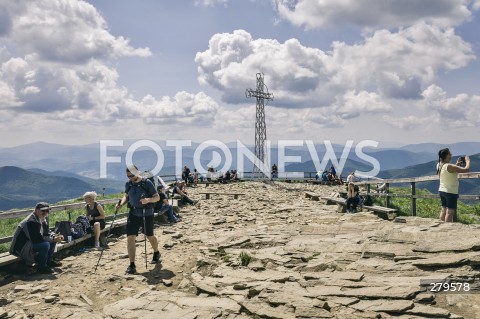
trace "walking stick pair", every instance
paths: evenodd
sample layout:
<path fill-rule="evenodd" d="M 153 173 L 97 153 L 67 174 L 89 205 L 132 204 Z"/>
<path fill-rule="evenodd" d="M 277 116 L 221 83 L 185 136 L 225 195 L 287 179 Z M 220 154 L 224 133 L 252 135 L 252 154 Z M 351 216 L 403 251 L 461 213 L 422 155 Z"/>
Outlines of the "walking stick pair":
<path fill-rule="evenodd" d="M 108 242 L 108 237 L 109 239 L 110 232 L 113 227 L 114 223 L 116 219 L 117 211 L 118 213 L 118 208 L 115 209 L 115 210 L 113 219 L 107 234 L 105 244 L 102 248 L 102 250 L 98 260 L 95 268 L 94 273 L 96 273 L 97 268 L 101 259 L 103 255 L 104 249 L 105 251 L 105 246 L 107 246 Z M 120 204 L 121 200 L 119 200 L 117 206 Z"/>

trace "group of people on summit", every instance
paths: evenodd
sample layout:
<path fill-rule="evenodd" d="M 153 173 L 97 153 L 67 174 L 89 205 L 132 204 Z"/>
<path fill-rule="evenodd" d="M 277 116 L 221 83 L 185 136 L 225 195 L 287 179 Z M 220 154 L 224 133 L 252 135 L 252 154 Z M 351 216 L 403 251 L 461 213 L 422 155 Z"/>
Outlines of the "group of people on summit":
<path fill-rule="evenodd" d="M 153 250 L 153 254 L 150 264 L 158 264 L 161 259 L 158 240 L 154 233 L 154 212 L 165 213 L 172 224 L 180 220 L 174 213 L 173 207 L 169 203 L 162 183 L 156 188 L 150 179 L 142 177 L 141 173 L 135 165 L 126 168 L 126 176 L 128 180 L 125 185 L 124 195 L 115 208 L 119 209 L 128 204 L 129 211 L 126 228 L 127 238 L 127 250 L 130 263 L 126 272 L 132 274 L 136 272 L 136 245 L 135 240 L 141 228 Z M 21 257 L 27 265 L 36 264 L 38 273 L 53 273 L 52 268 L 62 265 L 53 258 L 56 244 L 64 240 L 63 236 L 50 231 L 47 218 L 51 208 L 47 202 L 39 202 L 32 213 L 19 223 L 12 240 L 10 253 Z M 470 171 L 470 160 L 468 156 L 458 158 L 455 164 L 451 164 L 452 156 L 450 149 L 446 148 L 439 151 L 438 156 L 437 173 L 440 179 L 439 192 L 441 203 L 440 220 L 447 222 L 455 222 L 458 197 L 458 173 L 465 173 Z M 83 195 L 85 202 L 85 213 L 95 238 L 95 246 L 100 247 L 99 237 L 101 230 L 106 227 L 104 209 L 96 200 L 97 193 L 93 192 L 88 192 Z M 355 185 L 355 175 L 353 171 L 347 178 L 347 197 L 346 202 L 347 212 L 355 213 L 360 201 L 358 185 Z M 189 198 L 185 186 L 190 175 L 189 171 L 185 171 L 184 181 L 177 181 L 174 186 L 172 192 L 180 196 L 182 203 L 194 205 L 197 203 Z M 335 176 L 337 172 L 329 172 Z"/>

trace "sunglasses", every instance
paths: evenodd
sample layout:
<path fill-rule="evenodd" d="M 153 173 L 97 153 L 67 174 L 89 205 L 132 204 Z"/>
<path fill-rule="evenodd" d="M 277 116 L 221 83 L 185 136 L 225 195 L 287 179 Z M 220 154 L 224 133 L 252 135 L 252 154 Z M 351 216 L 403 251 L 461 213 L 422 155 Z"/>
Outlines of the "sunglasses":
<path fill-rule="evenodd" d="M 47 210 L 41 210 L 42 213 L 49 213 L 50 211 L 50 209 L 45 209 Z"/>
<path fill-rule="evenodd" d="M 127 174 L 128 179 L 129 178 L 131 178 L 135 177 L 135 175 L 129 174 Z"/>

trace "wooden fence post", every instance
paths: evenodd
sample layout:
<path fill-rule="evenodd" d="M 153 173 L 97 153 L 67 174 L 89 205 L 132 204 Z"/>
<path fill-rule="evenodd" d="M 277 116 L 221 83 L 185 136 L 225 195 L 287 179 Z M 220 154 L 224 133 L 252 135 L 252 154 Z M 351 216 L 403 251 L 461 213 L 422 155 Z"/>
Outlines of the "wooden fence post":
<path fill-rule="evenodd" d="M 411 201 L 411 206 L 412 216 L 416 216 L 416 197 L 415 199 L 416 191 L 416 186 L 415 182 L 411 182 L 411 196 L 412 194 Z"/>
<path fill-rule="evenodd" d="M 386 207 L 389 208 L 390 208 L 390 198 L 389 187 L 389 183 L 386 183 L 385 188 L 386 194 L 387 192 L 386 199 Z"/>

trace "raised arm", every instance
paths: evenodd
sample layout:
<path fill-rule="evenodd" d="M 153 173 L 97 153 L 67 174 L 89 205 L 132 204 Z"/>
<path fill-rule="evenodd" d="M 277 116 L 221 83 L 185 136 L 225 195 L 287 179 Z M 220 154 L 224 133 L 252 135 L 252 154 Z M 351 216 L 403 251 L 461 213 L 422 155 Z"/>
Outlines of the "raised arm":
<path fill-rule="evenodd" d="M 459 166 L 461 162 L 460 161 L 458 158 L 456 165 L 450 164 L 448 164 L 447 169 L 448 172 L 453 173 L 468 173 L 470 170 L 470 160 L 469 156 L 465 156 L 465 163 L 466 163 L 465 167 L 464 167 Z"/>

